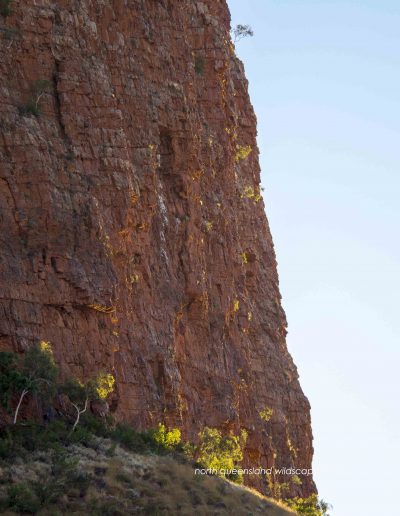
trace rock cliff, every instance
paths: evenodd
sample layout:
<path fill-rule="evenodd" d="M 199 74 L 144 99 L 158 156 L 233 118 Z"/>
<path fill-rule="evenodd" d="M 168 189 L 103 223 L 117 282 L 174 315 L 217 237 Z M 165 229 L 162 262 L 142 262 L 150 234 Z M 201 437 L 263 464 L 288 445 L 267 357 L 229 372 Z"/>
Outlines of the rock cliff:
<path fill-rule="evenodd" d="M 308 402 L 299 385 L 297 372 L 285 343 L 286 321 L 281 305 L 275 255 L 261 195 L 255 116 L 249 100 L 243 68 L 230 41 L 230 16 L 225 0 L 12 0 L 9 16 L 0 16 L 0 155 L 0 348 L 22 352 L 39 339 L 50 341 L 62 370 L 83 377 L 101 369 L 114 373 L 118 385 L 110 407 L 117 418 L 145 428 L 160 422 L 181 428 L 185 437 L 195 440 L 200 429 L 206 426 L 237 432 L 244 427 L 248 432 L 244 466 L 311 467 L 312 440 Z M 291 494 L 307 496 L 316 490 L 311 476 L 303 476 L 301 485 L 290 484 Z M 265 492 L 267 478 L 250 476 L 248 482 Z M 289 481 L 284 475 L 276 481 Z"/>

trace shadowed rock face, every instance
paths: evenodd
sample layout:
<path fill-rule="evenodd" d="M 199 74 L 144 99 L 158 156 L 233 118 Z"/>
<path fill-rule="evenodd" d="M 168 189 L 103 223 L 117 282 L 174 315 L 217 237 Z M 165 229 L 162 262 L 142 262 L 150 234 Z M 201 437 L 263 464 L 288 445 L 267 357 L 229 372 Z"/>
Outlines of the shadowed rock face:
<path fill-rule="evenodd" d="M 41 338 L 51 342 L 62 371 L 84 377 L 101 370 L 113 372 L 118 384 L 110 407 L 117 418 L 141 427 L 154 426 L 159 420 L 182 429 L 185 437 L 193 440 L 205 425 L 238 432 L 241 427 L 249 431 L 244 466 L 310 467 L 313 449 L 308 402 L 299 385 L 297 371 L 285 345 L 286 322 L 281 303 L 274 250 L 259 188 L 259 170 L 255 115 L 249 100 L 243 66 L 236 57 L 229 36 L 230 17 L 225 1 L 153 0 L 99 0 L 13 1 L 13 15 L 0 19 L 1 155 L 0 184 L 0 348 L 22 351 Z M 316 490 L 311 477 L 302 477 L 302 486 L 291 486 L 291 494 L 307 496 Z M 266 479 L 251 477 L 248 482 L 265 491 Z M 268 422 L 259 414 L 267 407 L 274 410 Z M 32 105 L 41 113 L 32 116 Z"/>

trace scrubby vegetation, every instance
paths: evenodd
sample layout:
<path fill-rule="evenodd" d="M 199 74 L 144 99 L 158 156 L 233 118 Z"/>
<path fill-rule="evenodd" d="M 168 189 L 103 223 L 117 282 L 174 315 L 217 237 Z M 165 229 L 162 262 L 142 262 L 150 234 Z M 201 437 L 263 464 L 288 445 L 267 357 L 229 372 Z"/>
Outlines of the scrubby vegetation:
<path fill-rule="evenodd" d="M 31 94 L 26 103 L 26 104 L 19 106 L 19 112 L 21 116 L 33 115 L 37 117 L 40 116 L 41 111 L 40 106 L 40 102 L 42 98 L 45 94 L 50 92 L 51 88 L 51 82 L 45 79 L 38 79 L 32 84 L 31 89 Z"/>
<path fill-rule="evenodd" d="M 198 467 L 215 472 L 219 476 L 227 478 L 238 483 L 242 483 L 242 475 L 230 475 L 229 471 L 239 467 L 243 458 L 243 450 L 248 434 L 243 430 L 239 436 L 231 434 L 224 437 L 218 429 L 206 427 L 200 432 L 197 444 L 182 441 L 180 430 L 176 428 L 168 430 L 161 422 L 155 429 L 139 432 L 128 425 L 118 423 L 112 431 L 102 434 L 111 438 L 131 451 L 140 453 L 147 452 L 159 454 L 167 454 L 173 452 L 178 452 L 187 460 L 193 463 L 193 467 Z"/>
<path fill-rule="evenodd" d="M 71 433 L 71 423 L 62 419 L 46 424 L 26 422 L 4 428 L 0 432 L 0 512 L 11 514 L 47 514 L 124 515 L 133 513 L 174 515 L 179 514 L 232 514 L 243 515 L 260 513 L 278 516 L 288 514 L 285 509 L 256 493 L 214 476 L 194 475 L 194 462 L 187 457 L 188 449 L 181 441 L 179 429 L 168 430 L 162 423 L 155 429 L 141 432 L 122 424 L 115 424 L 110 418 L 102 421 L 88 413 L 84 413 L 75 431 Z M 241 459 L 236 439 L 224 438 L 212 429 L 206 429 L 198 445 L 191 448 L 203 465 L 231 466 L 230 452 Z"/>
<path fill-rule="evenodd" d="M 0 14 L 5 17 L 10 15 L 11 13 L 11 6 L 12 0 L 0 0 Z"/>
<path fill-rule="evenodd" d="M 193 454 L 199 464 L 206 469 L 214 470 L 220 475 L 242 484 L 243 479 L 241 474 L 228 473 L 239 467 L 243 458 L 243 451 L 247 438 L 247 433 L 244 429 L 239 436 L 234 435 L 222 436 L 221 432 L 215 428 L 210 428 L 206 427 L 199 433 L 199 443 L 195 449 Z"/>
<path fill-rule="evenodd" d="M 273 414 L 273 409 L 267 406 L 264 409 L 259 412 L 261 419 L 267 422 L 270 420 Z"/>
<path fill-rule="evenodd" d="M 201 75 L 205 74 L 204 73 L 205 65 L 205 61 L 203 57 L 201 56 L 196 56 L 195 61 L 195 70 L 196 74 Z"/>
<path fill-rule="evenodd" d="M 243 146 L 238 144 L 236 145 L 235 160 L 237 162 L 238 162 L 247 158 L 248 156 L 252 151 L 252 149 L 250 145 Z"/>
<path fill-rule="evenodd" d="M 81 417 L 86 411 L 90 402 L 104 400 L 112 393 L 115 380 L 112 374 L 101 372 L 84 382 L 74 377 L 68 377 L 61 382 L 59 378 L 59 372 L 53 356 L 52 348 L 49 342 L 42 341 L 27 350 L 23 355 L 9 352 L 0 352 L 0 402 L 3 408 L 11 417 L 10 425 L 17 425 L 20 412 L 24 403 L 30 396 L 35 403 L 31 410 L 36 414 L 36 420 L 40 420 L 40 416 L 56 421 L 64 427 L 70 426 L 70 434 L 76 429 Z M 56 396 L 64 398 L 63 404 L 66 408 L 66 412 L 61 412 L 60 403 L 55 401 Z M 10 430 L 8 425 L 3 425 L 2 431 L 6 430 L 10 438 Z M 76 412 L 73 419 L 67 407 L 71 408 Z M 36 427 L 39 423 L 34 423 L 32 427 Z M 58 417 L 55 416 L 58 410 Z"/>
<path fill-rule="evenodd" d="M 13 425 L 17 422 L 19 411 L 24 398 L 28 395 L 36 395 L 42 402 L 48 400 L 54 393 L 56 377 L 57 377 L 57 368 L 54 361 L 50 344 L 42 340 L 38 345 L 31 347 L 21 358 L 15 354 L 4 352 L 0 353 L 0 397 L 3 407 L 10 410 L 10 400 L 13 395 L 18 394 L 18 402 L 14 412 Z"/>
<path fill-rule="evenodd" d="M 65 448 L 31 452 L 22 459 L 0 463 L 0 511 L 9 514 L 34 514 L 59 515 L 63 514 L 106 515 L 146 514 L 151 515 L 229 514 L 244 515 L 260 513 L 275 516 L 290 514 L 283 509 L 260 495 L 216 477 L 194 475 L 190 464 L 175 454 L 138 454 L 126 451 L 109 439 L 94 437 L 89 444 L 71 444 Z"/>
<path fill-rule="evenodd" d="M 317 495 L 313 495 L 307 498 L 294 498 L 285 500 L 285 504 L 292 509 L 299 515 L 316 516 L 329 516 L 328 511 L 330 507 L 328 503 L 324 502 L 323 500 L 319 500 Z"/>
<path fill-rule="evenodd" d="M 89 411 L 91 401 L 104 401 L 112 393 L 115 380 L 111 374 L 102 372 L 84 381 L 71 377 L 60 381 L 51 346 L 48 342 L 43 341 L 21 355 L 0 351 L 0 403 L 9 416 L 8 423 L 2 422 L 0 426 L 0 511 L 12 514 L 127 514 L 138 511 L 144 514 L 224 514 L 246 514 L 270 508 L 269 514 L 286 514 L 285 510 L 258 494 L 245 490 L 237 492 L 227 480 L 242 483 L 241 474 L 231 471 L 240 468 L 247 437 L 246 431 L 224 435 L 218 429 L 205 427 L 199 434 L 197 444 L 183 442 L 179 428 L 168 428 L 160 422 L 154 429 L 139 431 L 126 424 L 116 423 L 111 416 L 97 417 Z M 285 501 L 300 514 L 315 516 L 326 514 L 323 502 L 311 498 Z M 209 475 L 195 475 L 194 467 L 205 469 L 224 479 L 211 479 Z M 63 411 L 57 406 L 56 400 L 63 397 Z M 179 495 L 172 496 L 172 484 Z M 45 419 L 40 419 L 39 414 L 48 414 Z M 30 404 L 39 409 L 36 415 Z M 28 414 L 35 417 L 34 421 L 26 418 Z"/>
<path fill-rule="evenodd" d="M 90 401 L 104 400 L 112 393 L 115 380 L 111 374 L 101 373 L 94 378 L 91 378 L 85 382 L 81 382 L 75 378 L 68 378 L 61 387 L 60 391 L 66 395 L 69 399 L 71 404 L 76 412 L 76 418 L 72 427 L 71 432 L 74 431 L 80 420 L 81 415 L 86 412 Z"/>
<path fill-rule="evenodd" d="M 254 200 L 255 203 L 258 203 L 262 198 L 260 192 L 260 188 L 258 187 L 254 188 L 253 186 L 248 185 L 247 187 L 246 185 L 241 195 L 241 198 L 245 198 Z"/>

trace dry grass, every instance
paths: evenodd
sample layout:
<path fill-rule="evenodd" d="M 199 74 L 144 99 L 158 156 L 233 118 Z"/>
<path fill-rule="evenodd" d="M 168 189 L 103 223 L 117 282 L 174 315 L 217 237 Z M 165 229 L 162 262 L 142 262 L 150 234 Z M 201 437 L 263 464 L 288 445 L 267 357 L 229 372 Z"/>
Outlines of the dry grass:
<path fill-rule="evenodd" d="M 56 500 L 33 512 L 37 514 L 50 515 L 72 514 L 108 516 L 113 515 L 143 514 L 148 515 L 231 515 L 240 516 L 259 515 L 281 516 L 294 513 L 287 509 L 253 491 L 217 477 L 195 475 L 192 467 L 181 458 L 171 456 L 141 455 L 126 451 L 108 440 L 96 438 L 94 447 L 72 446 L 68 447 L 68 460 L 72 462 L 76 480 L 66 485 Z M 10 485 L 24 483 L 28 485 L 48 485 L 51 494 L 52 481 L 57 481 L 54 465 L 54 459 L 51 452 L 36 452 L 24 463 L 14 464 L 9 468 L 0 470 L 0 497 L 5 496 Z M 14 514 L 19 512 L 8 511 L 3 514 Z"/>

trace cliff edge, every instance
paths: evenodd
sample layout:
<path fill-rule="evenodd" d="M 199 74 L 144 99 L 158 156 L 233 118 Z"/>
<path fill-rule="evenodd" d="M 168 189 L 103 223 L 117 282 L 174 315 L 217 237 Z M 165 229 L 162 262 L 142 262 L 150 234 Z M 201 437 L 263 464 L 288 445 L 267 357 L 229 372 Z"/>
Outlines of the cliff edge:
<path fill-rule="evenodd" d="M 281 304 L 274 250 L 261 196 L 255 116 L 249 100 L 245 75 L 230 39 L 230 16 L 225 0 L 38 0 L 12 1 L 12 14 L 0 17 L 0 242 L 0 349 L 22 352 L 39 340 L 51 341 L 57 362 L 64 371 L 83 378 L 100 369 L 114 373 L 117 387 L 109 407 L 116 417 L 143 429 L 161 422 L 181 428 L 184 436 L 193 441 L 204 426 L 217 427 L 226 432 L 248 430 L 244 467 L 310 468 L 313 453 L 309 404 L 300 387 L 296 368 L 285 344 L 286 320 Z M 316 490 L 311 476 L 303 475 L 300 483 L 290 483 L 290 495 L 307 497 Z M 268 478 L 250 475 L 245 482 L 267 493 Z M 271 481 L 288 482 L 288 475 L 277 475 Z"/>

